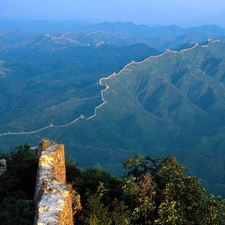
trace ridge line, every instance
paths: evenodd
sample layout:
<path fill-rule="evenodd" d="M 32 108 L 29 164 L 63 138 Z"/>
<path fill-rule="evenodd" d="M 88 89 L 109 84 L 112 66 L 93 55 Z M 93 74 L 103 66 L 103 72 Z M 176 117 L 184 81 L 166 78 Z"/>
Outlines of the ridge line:
<path fill-rule="evenodd" d="M 99 105 L 95 107 L 94 112 L 95 113 L 91 116 L 86 118 L 81 113 L 80 117 L 75 118 L 74 120 L 70 122 L 63 125 L 55 125 L 51 123 L 50 124 L 50 125 L 44 127 L 36 130 L 30 131 L 17 132 L 13 132 L 9 131 L 4 133 L 0 133 L 0 137 L 10 135 L 27 135 L 37 133 L 44 130 L 51 128 L 61 128 L 69 126 L 81 119 L 89 120 L 93 118 L 97 115 L 97 109 L 101 108 L 103 105 L 107 104 L 107 102 L 104 98 L 104 92 L 106 92 L 109 88 L 110 87 L 106 84 L 104 84 L 103 85 L 102 80 L 107 80 L 113 77 L 118 76 L 125 70 L 130 66 L 133 64 L 137 64 L 139 65 L 152 58 L 158 58 L 170 52 L 177 53 L 182 53 L 193 49 L 199 46 L 202 47 L 208 47 L 208 43 L 207 45 L 199 45 L 197 42 L 193 47 L 181 50 L 182 51 L 176 51 L 168 49 L 164 52 L 158 55 L 152 56 L 150 56 L 143 60 L 139 62 L 137 62 L 133 61 L 125 65 L 123 69 L 122 69 L 117 73 L 113 73 L 107 77 L 104 77 L 99 79 L 99 83 L 101 86 L 105 86 L 105 90 L 101 90 L 101 97 L 103 102 Z M 213 43 L 218 42 L 220 42 L 219 38 L 218 40 L 209 40 Z"/>

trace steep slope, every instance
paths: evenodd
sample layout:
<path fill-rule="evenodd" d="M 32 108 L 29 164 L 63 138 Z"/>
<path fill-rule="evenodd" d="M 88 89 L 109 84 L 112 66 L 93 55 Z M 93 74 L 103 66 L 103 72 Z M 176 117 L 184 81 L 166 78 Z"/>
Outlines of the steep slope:
<path fill-rule="evenodd" d="M 105 44 L 86 46 L 68 46 L 64 43 L 55 43 L 55 40 L 49 35 L 45 35 L 26 45 L 19 48 L 12 48 L 11 51 L 6 50 L 2 50 L 1 53 L 0 76 L 0 100 L 1 98 L 0 113 L 1 133 L 10 131 L 14 132 L 23 131 L 33 131 L 52 124 L 62 125 L 70 122 L 82 114 L 86 117 L 91 116 L 94 112 L 95 106 L 100 104 L 102 100 L 100 92 L 102 88 L 98 83 L 99 78 L 106 76 L 111 73 L 120 71 L 124 65 L 134 60 L 140 61 L 149 56 L 159 54 L 158 51 L 144 44 L 138 44 L 123 46 Z"/>
<path fill-rule="evenodd" d="M 72 154 L 84 167 L 99 164 L 113 173 L 117 171 L 121 160 L 136 153 L 154 156 L 160 156 L 168 154 L 176 155 L 179 160 L 190 167 L 190 173 L 198 175 L 204 182 L 208 190 L 224 195 L 224 177 L 225 161 L 224 146 L 224 130 L 225 87 L 224 83 L 225 45 L 219 42 L 210 42 L 205 45 L 197 45 L 192 48 L 178 52 L 169 51 L 159 56 L 153 56 L 140 63 L 133 62 L 125 67 L 122 71 L 107 78 L 101 79 L 100 83 L 108 87 L 103 93 L 105 103 L 97 110 L 97 114 L 90 119 L 81 119 L 65 129 L 52 129 L 38 133 L 41 135 L 65 142 L 68 146 L 68 154 Z M 32 139 L 39 138 L 37 133 Z"/>
<path fill-rule="evenodd" d="M 186 50 L 177 51 L 168 51 L 158 56 L 150 57 L 140 63 L 133 61 L 118 73 L 124 63 L 128 63 L 132 60 L 142 60 L 146 54 L 141 55 L 147 49 L 145 45 L 136 45 L 125 47 L 108 45 L 90 46 L 84 46 L 86 52 L 81 55 L 77 47 L 66 52 L 65 47 L 50 54 L 48 50 L 51 45 L 47 43 L 45 51 L 39 53 L 40 61 L 35 60 L 39 57 L 34 57 L 31 50 L 27 55 L 27 47 L 22 55 L 15 51 L 16 60 L 10 62 L 12 55 L 5 55 L 6 62 L 2 67 L 13 71 L 2 78 L 1 97 L 4 103 L 1 112 L 2 133 L 10 131 L 19 133 L 15 135 L 10 133 L 0 137 L 2 146 L 21 144 L 21 141 L 35 144 L 43 137 L 65 143 L 68 154 L 72 154 L 82 167 L 88 167 L 99 164 L 113 173 L 117 173 L 121 160 L 137 153 L 154 156 L 162 156 L 170 153 L 175 155 L 186 165 L 190 166 L 190 173 L 198 175 L 205 182 L 205 186 L 217 193 L 225 195 L 223 190 L 224 186 L 225 154 L 224 155 L 225 119 L 225 77 L 224 73 L 225 63 L 225 44 L 217 41 L 211 42 L 200 45 L 196 45 Z M 84 58 L 94 66 L 87 68 L 78 61 L 71 61 L 75 64 L 71 67 L 67 64 L 78 55 Z M 113 72 L 117 72 L 108 77 L 100 80 L 101 87 L 95 80 Z M 48 126 L 45 130 L 25 134 L 19 132 L 24 131 L 28 132 Z M 25 56 L 29 65 L 18 63 Z M 89 76 L 96 78 L 89 83 L 83 83 Z M 90 74 L 90 70 L 97 67 L 95 74 Z M 41 67 L 43 57 L 45 61 L 46 68 Z M 75 123 L 68 123 L 79 117 Z M 148 55 L 157 55 L 155 51 Z M 77 79 L 81 81 L 77 87 Z M 55 124 L 63 126 L 60 127 L 54 126 Z M 84 118 L 79 116 L 84 113 Z M 130 53 L 128 58 L 126 52 Z M 94 110 L 94 106 L 99 106 Z"/>
<path fill-rule="evenodd" d="M 148 120 L 152 119 L 159 122 L 163 119 L 163 123 L 172 125 L 163 131 L 165 133 L 170 133 L 171 137 L 169 143 L 173 144 L 183 145 L 182 137 L 187 140 L 190 138 L 195 138 L 200 135 L 205 135 L 224 125 L 224 85 L 222 82 L 224 74 L 224 54 L 222 50 L 225 44 L 219 43 L 209 43 L 209 46 L 198 46 L 194 47 L 190 50 L 178 52 L 173 52 L 169 51 L 161 56 L 151 57 L 144 62 L 131 64 L 117 76 L 113 76 L 108 79 L 101 81 L 109 86 L 109 90 L 105 92 L 104 97 L 108 103 L 105 107 L 105 111 L 113 99 L 114 110 L 118 110 L 117 115 L 122 114 L 121 118 L 125 123 L 124 114 L 128 114 L 127 119 L 133 114 L 147 115 Z"/>
<path fill-rule="evenodd" d="M 108 104 L 104 105 L 104 115 L 116 115 L 116 121 L 119 121 L 120 133 L 122 137 L 134 141 L 135 144 L 141 146 L 140 151 L 144 152 L 151 155 L 160 155 L 175 149 L 172 153 L 182 158 L 179 148 L 184 150 L 184 154 L 188 157 L 195 155 L 195 161 L 188 164 L 195 173 L 208 181 L 222 184 L 224 181 L 223 173 L 224 169 L 224 114 L 225 105 L 224 86 L 223 80 L 225 63 L 224 44 L 219 42 L 211 42 L 207 45 L 194 47 L 190 50 L 178 52 L 168 52 L 160 56 L 152 57 L 140 64 L 136 63 L 130 65 L 117 76 L 113 76 L 102 82 L 110 87 L 105 93 L 104 97 Z M 219 169 L 216 161 L 218 158 L 221 163 Z M 198 166 L 203 164 L 206 164 L 201 168 Z M 209 173 L 202 173 L 207 169 Z M 217 175 L 211 171 L 217 171 Z M 188 160 L 183 158 L 184 162 Z"/>

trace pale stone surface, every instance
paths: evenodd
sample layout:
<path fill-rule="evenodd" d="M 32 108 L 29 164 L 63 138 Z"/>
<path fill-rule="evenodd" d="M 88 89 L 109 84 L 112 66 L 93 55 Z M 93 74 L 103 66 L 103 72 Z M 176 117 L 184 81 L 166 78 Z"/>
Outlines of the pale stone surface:
<path fill-rule="evenodd" d="M 37 173 L 36 186 L 34 200 L 36 207 L 36 212 L 34 224 L 42 225 L 47 224 L 59 224 L 65 225 L 63 224 L 71 225 L 73 224 L 72 205 L 72 192 L 68 188 L 66 184 L 66 172 L 64 150 L 64 145 L 49 144 L 45 142 L 46 148 L 42 148 L 42 152 L 39 161 L 38 169 Z"/>

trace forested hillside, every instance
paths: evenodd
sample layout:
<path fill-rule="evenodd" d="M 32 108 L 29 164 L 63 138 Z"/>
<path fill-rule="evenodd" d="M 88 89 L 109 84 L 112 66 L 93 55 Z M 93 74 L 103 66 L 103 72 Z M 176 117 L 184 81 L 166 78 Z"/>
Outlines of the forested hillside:
<path fill-rule="evenodd" d="M 188 166 L 190 175 L 198 175 L 207 191 L 225 196 L 224 187 L 225 156 L 224 101 L 225 85 L 224 64 L 225 56 L 224 29 L 217 26 L 205 26 L 185 29 L 176 26 L 162 27 L 152 27 L 127 23 L 103 23 L 99 24 L 81 23 L 58 23 L 38 21 L 30 27 L 30 22 L 25 27 L 26 21 L 15 23 L 7 21 L 0 31 L 0 138 L 0 149 L 6 152 L 11 148 L 27 141 L 35 147 L 43 137 L 66 144 L 67 155 L 71 155 L 78 160 L 82 168 L 87 168 L 98 165 L 113 175 L 122 176 L 122 169 L 121 160 L 137 154 L 161 157 L 171 154 L 177 157 L 181 163 Z"/>
<path fill-rule="evenodd" d="M 73 188 L 81 195 L 82 210 L 78 211 L 74 216 L 74 224 L 110 224 L 114 225 L 125 224 L 193 224 L 224 224 L 225 208 L 225 200 L 219 196 L 207 195 L 205 189 L 201 187 L 201 182 L 194 176 L 189 176 L 185 174 L 187 167 L 181 166 L 174 156 L 167 156 L 161 159 L 155 159 L 148 156 L 144 157 L 140 154 L 123 160 L 123 177 L 119 178 L 111 175 L 98 166 L 84 171 L 69 156 L 66 161 L 67 171 L 67 182 L 72 184 Z M 3 158 L 7 159 L 7 169 L 0 177 L 0 218 L 1 222 L 7 225 L 16 224 L 32 224 L 34 219 L 33 197 L 38 160 L 29 150 L 29 145 L 25 144 L 14 149 L 8 154 L 0 153 L 0 159 Z"/>

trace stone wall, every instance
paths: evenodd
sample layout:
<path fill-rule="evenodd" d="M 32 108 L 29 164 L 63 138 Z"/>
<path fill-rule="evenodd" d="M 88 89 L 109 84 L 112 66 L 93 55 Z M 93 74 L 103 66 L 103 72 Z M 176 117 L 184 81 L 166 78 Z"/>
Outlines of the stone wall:
<path fill-rule="evenodd" d="M 38 149 L 40 155 L 38 168 L 37 175 L 35 192 L 34 201 L 36 208 L 36 212 L 34 224 L 43 225 L 72 225 L 73 221 L 72 198 L 74 198 L 74 192 L 71 187 L 67 186 L 66 181 L 66 172 L 64 150 L 64 145 L 58 145 L 54 143 L 44 140 L 40 146 L 39 151 Z"/>

